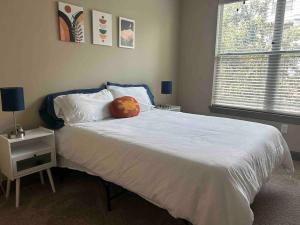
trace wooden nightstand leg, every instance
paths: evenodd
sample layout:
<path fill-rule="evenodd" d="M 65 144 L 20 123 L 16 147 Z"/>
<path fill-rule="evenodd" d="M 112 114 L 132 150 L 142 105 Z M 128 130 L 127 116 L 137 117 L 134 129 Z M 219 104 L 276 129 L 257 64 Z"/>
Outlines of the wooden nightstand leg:
<path fill-rule="evenodd" d="M 16 181 L 16 208 L 20 207 L 19 206 L 20 198 L 20 178 L 17 178 Z"/>
<path fill-rule="evenodd" d="M 11 180 L 9 179 L 7 179 L 6 193 L 6 198 L 8 198 L 10 194 L 11 184 Z"/>
<path fill-rule="evenodd" d="M 53 180 L 52 176 L 51 171 L 50 169 L 47 169 L 47 172 L 48 176 L 52 189 L 53 192 L 55 193 L 56 192 Z"/>
<path fill-rule="evenodd" d="M 41 184 L 44 185 L 45 183 L 43 173 L 43 171 L 41 171 L 39 172 Z"/>

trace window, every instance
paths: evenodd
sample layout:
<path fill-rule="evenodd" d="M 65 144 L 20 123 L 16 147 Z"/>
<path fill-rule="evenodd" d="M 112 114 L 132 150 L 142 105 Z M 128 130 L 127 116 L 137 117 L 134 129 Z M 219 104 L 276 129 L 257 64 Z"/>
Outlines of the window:
<path fill-rule="evenodd" d="M 235 0 L 223 0 L 219 7 L 219 12 L 215 64 L 215 73 L 212 105 L 230 108 L 234 108 L 296 116 L 300 116 L 300 0 L 249 0 L 242 2 L 238 2 Z"/>

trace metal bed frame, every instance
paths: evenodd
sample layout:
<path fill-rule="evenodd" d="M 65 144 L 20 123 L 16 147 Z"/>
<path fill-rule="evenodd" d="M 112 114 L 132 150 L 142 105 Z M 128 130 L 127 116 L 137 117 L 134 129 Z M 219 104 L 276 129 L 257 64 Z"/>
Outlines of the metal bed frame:
<path fill-rule="evenodd" d="M 112 201 L 124 194 L 126 193 L 130 193 L 131 192 L 118 185 L 111 182 L 105 180 L 98 176 L 93 176 L 96 177 L 99 179 L 100 186 L 101 185 L 103 186 L 105 191 L 106 209 L 109 212 L 113 211 L 112 210 Z M 63 182 L 67 173 L 67 171 L 77 171 L 77 170 L 66 168 L 62 168 L 56 167 L 54 171 L 54 174 L 57 174 L 59 178 L 60 182 Z M 188 221 L 184 219 L 178 219 L 182 221 L 183 221 L 185 225 L 194 225 Z M 112 188 L 119 189 L 119 191 L 115 193 L 112 190 Z M 87 173 L 80 171 L 79 172 L 87 174 Z"/>
<path fill-rule="evenodd" d="M 130 193 L 131 192 L 127 190 L 122 187 L 111 182 L 109 182 L 97 176 L 100 180 L 100 184 L 104 186 L 106 201 L 106 208 L 108 212 L 111 212 L 112 210 L 112 201 L 117 198 L 126 193 Z M 66 175 L 66 170 L 68 171 L 72 171 L 72 169 L 62 168 L 64 169 L 56 167 L 58 168 L 55 168 L 60 170 L 58 174 L 60 180 L 62 183 Z M 194 225 L 188 221 L 184 219 L 179 219 L 186 225 Z M 113 193 L 112 190 L 113 187 L 116 187 L 121 190 L 116 193 Z M 76 171 L 75 169 L 74 171 Z"/>
<path fill-rule="evenodd" d="M 129 191 L 113 183 L 106 181 L 101 178 L 100 179 L 100 180 L 103 185 L 105 189 L 106 199 L 106 208 L 108 212 L 112 211 L 112 201 L 122 195 L 129 192 Z M 111 188 L 115 186 L 118 187 L 122 190 L 114 194 L 112 193 Z M 179 219 L 183 221 L 185 225 L 191 225 L 193 224 L 184 219 Z"/>

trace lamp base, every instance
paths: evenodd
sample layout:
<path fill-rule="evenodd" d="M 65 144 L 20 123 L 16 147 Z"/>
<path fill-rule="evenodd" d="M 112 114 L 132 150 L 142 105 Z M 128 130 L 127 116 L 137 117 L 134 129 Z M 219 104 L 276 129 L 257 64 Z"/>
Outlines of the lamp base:
<path fill-rule="evenodd" d="M 16 128 L 8 132 L 7 135 L 8 139 L 15 139 L 24 138 L 25 134 L 25 132 L 21 126 L 19 125 L 17 125 Z"/>
<path fill-rule="evenodd" d="M 10 131 L 7 134 L 8 139 L 13 139 L 24 138 L 25 134 L 25 132 L 22 127 L 21 125 L 17 124 L 16 119 L 15 112 L 13 111 L 14 128 Z"/>

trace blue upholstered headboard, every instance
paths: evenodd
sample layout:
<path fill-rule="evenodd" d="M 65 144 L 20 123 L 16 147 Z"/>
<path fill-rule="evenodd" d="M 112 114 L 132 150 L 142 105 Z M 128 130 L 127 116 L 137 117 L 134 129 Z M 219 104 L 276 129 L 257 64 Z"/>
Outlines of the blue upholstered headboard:
<path fill-rule="evenodd" d="M 106 85 L 102 85 L 102 86 L 98 88 L 88 89 L 84 89 L 72 90 L 63 92 L 55 93 L 47 95 L 43 101 L 41 106 L 39 112 L 41 118 L 45 123 L 47 128 L 56 130 L 62 128 L 64 125 L 64 120 L 56 117 L 55 111 L 54 108 L 54 102 L 53 100 L 57 97 L 62 95 L 75 94 L 80 94 L 78 93 L 86 94 L 95 93 L 100 91 L 106 88 Z M 154 101 L 154 97 L 148 85 L 144 84 L 122 84 L 107 82 L 107 85 L 126 87 L 143 87 L 146 89 L 150 99 L 153 105 L 155 104 Z"/>
<path fill-rule="evenodd" d="M 45 97 L 39 110 L 39 113 L 42 120 L 46 123 L 46 127 L 50 129 L 59 129 L 63 127 L 64 125 L 64 120 L 57 118 L 54 109 L 54 104 L 53 100 L 57 97 L 62 95 L 75 94 L 82 93 L 84 94 L 95 93 L 105 89 L 105 85 L 104 85 L 99 88 L 87 89 L 83 89 L 73 90 L 57 93 L 50 94 Z"/>

